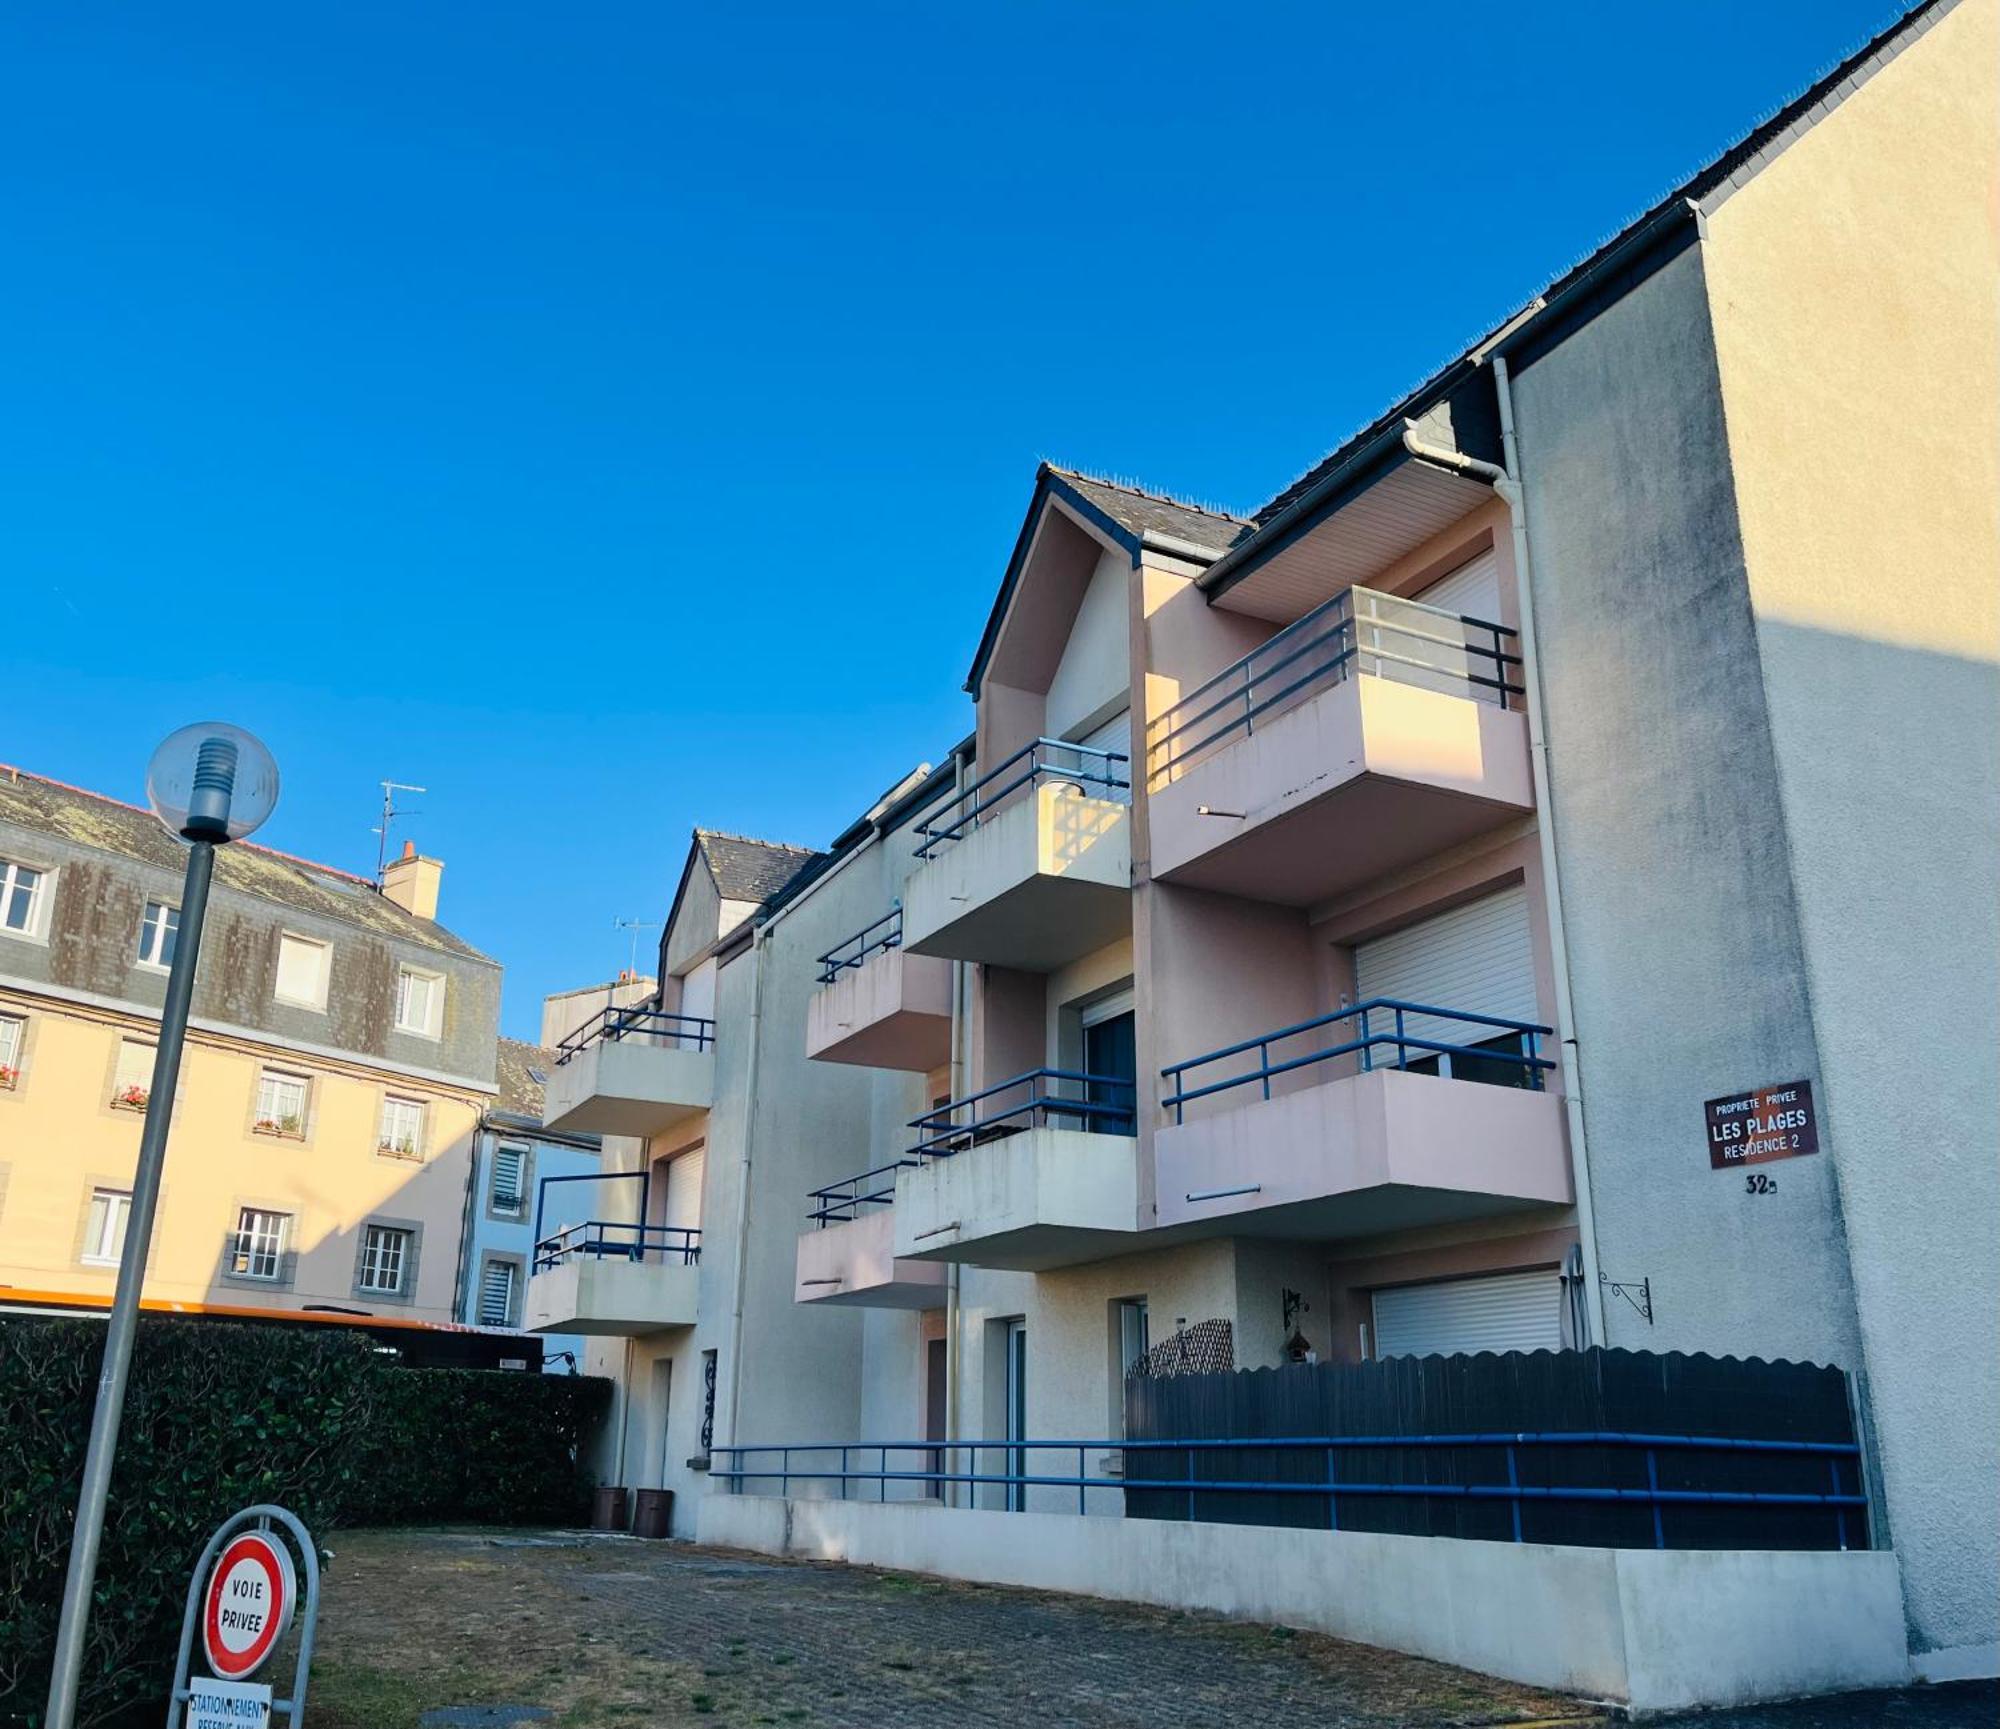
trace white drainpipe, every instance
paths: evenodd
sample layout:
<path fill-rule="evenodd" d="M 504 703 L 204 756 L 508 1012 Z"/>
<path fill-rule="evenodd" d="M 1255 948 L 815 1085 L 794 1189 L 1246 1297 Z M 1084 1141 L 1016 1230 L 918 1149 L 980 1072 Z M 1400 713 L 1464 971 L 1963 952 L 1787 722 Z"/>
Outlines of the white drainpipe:
<path fill-rule="evenodd" d="M 736 1259 L 732 1277 L 734 1287 L 729 1350 L 730 1382 L 728 1444 L 735 1445 L 743 1380 L 741 1359 L 753 1154 L 756 1132 L 757 1078 L 761 1044 L 761 998 L 766 959 L 763 949 L 769 933 L 760 929 L 753 937 L 750 956 L 754 968 L 748 1031 L 749 1047 L 745 1092 L 745 1115 L 736 1234 Z"/>

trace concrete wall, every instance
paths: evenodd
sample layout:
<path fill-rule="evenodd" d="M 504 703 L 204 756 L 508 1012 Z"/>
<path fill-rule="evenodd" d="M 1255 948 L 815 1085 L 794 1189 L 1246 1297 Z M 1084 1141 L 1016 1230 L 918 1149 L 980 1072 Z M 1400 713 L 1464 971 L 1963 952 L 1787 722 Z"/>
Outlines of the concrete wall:
<path fill-rule="evenodd" d="M 1130 679 L 1127 618 L 1131 560 L 1121 549 L 1106 548 L 1084 594 L 1045 698 L 1044 724 L 1048 737 L 1066 737 L 1101 719 L 1128 699 Z"/>
<path fill-rule="evenodd" d="M 1700 250 L 1689 249 L 1515 378 L 1514 395 L 1525 476 L 1549 757 L 1601 1269 L 1614 1281 L 1651 1281 L 1654 1325 L 1616 1301 L 1605 1308 L 1609 1344 L 1860 1364 L 1834 1161 L 1804 1157 L 1773 1167 L 1778 1194 L 1748 1194 L 1742 1173 L 1709 1167 L 1703 1102 L 1738 1089 L 1823 1076 L 1807 995 L 1792 876 L 1732 488 Z"/>
<path fill-rule="evenodd" d="M 2000 1304 L 2000 1163 L 1993 1155 L 2000 1086 L 1992 1019 L 2000 993 L 2000 803 L 1995 744 L 2000 725 L 2000 440 L 1994 436 L 1994 382 L 2000 378 L 2000 246 L 1990 214 L 2000 163 L 2000 6 L 1966 0 L 1711 213 L 1703 253 L 1774 774 L 1767 791 L 1786 828 L 1804 982 L 1821 1062 L 1822 1175 L 1839 1177 L 1891 1532 L 1904 1563 L 1914 1647 L 1984 1647 L 1983 1668 L 2000 1667 L 2000 1369 L 1992 1325 Z M 1786 1208 L 1796 1162 L 1772 1167 Z"/>
<path fill-rule="evenodd" d="M 1172 1522 L 720 1495 L 702 1504 L 699 1539 L 723 1546 L 1192 1609 L 1308 1629 L 1629 1706 L 1637 1715 L 1898 1683 L 1907 1677 L 1894 1558 L 1883 1554 L 1715 1551 L 1657 1553 Z"/>

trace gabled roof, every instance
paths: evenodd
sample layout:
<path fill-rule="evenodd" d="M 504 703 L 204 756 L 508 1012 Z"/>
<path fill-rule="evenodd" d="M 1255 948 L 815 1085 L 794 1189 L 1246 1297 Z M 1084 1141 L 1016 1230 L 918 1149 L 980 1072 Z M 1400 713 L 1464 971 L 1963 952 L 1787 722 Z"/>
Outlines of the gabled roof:
<path fill-rule="evenodd" d="M 963 688 L 975 693 L 1000 632 L 1044 510 L 1051 498 L 1059 498 L 1082 519 L 1135 556 L 1147 545 L 1195 563 L 1207 563 L 1255 528 L 1248 518 L 1042 462 L 1036 471 L 1034 492 Z"/>
<path fill-rule="evenodd" d="M 726 900 L 761 903 L 781 891 L 798 871 L 818 856 L 815 849 L 770 842 L 697 827 L 694 833 L 696 847 L 720 897 Z"/>
<path fill-rule="evenodd" d="M 560 1053 L 550 1049 L 501 1036 L 497 1041 L 496 1074 L 497 1093 L 492 1106 L 494 1111 L 538 1123 L 543 1119 L 545 1078 L 554 1070 Z"/>
<path fill-rule="evenodd" d="M 1518 367 L 1628 290 L 1694 239 L 1698 221 L 1953 9 L 1959 0 L 1923 0 L 1747 133 L 1460 353 L 1373 421 L 1364 426 L 1254 512 L 1254 527 L 1204 574 L 1200 584 L 1212 594 L 1222 592 L 1263 555 L 1273 530 L 1285 527 L 1348 466 L 1362 460 L 1403 421 L 1422 418 L 1495 353 L 1506 353 Z"/>
<path fill-rule="evenodd" d="M 246 841 L 237 841 L 217 849 L 214 881 L 221 887 L 389 938 L 496 965 L 435 921 L 419 919 L 379 892 L 371 879 Z M 187 850 L 148 810 L 7 765 L 0 765 L 0 820 L 179 875 L 186 868 Z"/>

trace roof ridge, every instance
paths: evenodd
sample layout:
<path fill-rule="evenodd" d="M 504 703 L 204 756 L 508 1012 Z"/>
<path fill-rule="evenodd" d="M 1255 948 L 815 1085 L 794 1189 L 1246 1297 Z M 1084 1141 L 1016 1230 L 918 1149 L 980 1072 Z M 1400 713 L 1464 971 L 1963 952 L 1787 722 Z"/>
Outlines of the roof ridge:
<path fill-rule="evenodd" d="M 774 850 L 811 853 L 820 850 L 815 847 L 788 842 L 775 841 L 724 830 L 708 828 L 696 824 L 694 832 L 698 837 L 729 840 Z"/>
<path fill-rule="evenodd" d="M 155 813 L 146 807 L 5 762 L 0 762 L 0 773 L 18 780 L 29 780 L 157 820 Z M 259 843 L 239 839 L 232 844 L 242 849 L 259 853 L 319 873 L 350 881 L 373 890 L 378 887 L 373 879 Z"/>
<path fill-rule="evenodd" d="M 1042 466 L 1046 471 L 1066 478 L 1084 481 L 1154 502 L 1166 504 L 1198 514 L 1245 525 L 1251 525 L 1255 519 L 1216 505 L 1212 505 L 1142 486 L 1134 482 L 1118 479 L 1106 474 L 1075 468 L 1045 460 Z"/>

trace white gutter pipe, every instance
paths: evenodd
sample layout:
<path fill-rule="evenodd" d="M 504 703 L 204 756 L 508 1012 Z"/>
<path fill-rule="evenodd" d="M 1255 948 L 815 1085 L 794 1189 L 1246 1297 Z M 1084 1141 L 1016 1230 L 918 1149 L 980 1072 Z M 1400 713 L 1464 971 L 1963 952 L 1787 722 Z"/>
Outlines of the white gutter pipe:
<path fill-rule="evenodd" d="M 1503 355 L 1492 355 L 1505 469 L 1482 463 L 1475 468 L 1488 473 L 1510 513 L 1519 605 L 1519 631 L 1544 896 L 1554 977 L 1556 1030 L 1561 1056 L 1573 1185 L 1590 1335 L 1577 1344 L 1607 1344 L 1583 1104 L 1580 1053 L 1576 1034 L 1555 832 L 1555 814 L 1550 792 L 1528 529 L 1508 366 Z M 1404 439 L 1414 452 L 1417 446 L 1407 431 Z M 1459 464 L 1473 468 L 1472 459 L 1459 458 Z"/>
<path fill-rule="evenodd" d="M 734 1445 L 737 1434 L 742 1383 L 741 1363 L 753 1155 L 757 1126 L 757 1082 L 761 1043 L 761 998 L 766 960 L 764 951 L 769 932 L 759 929 L 754 935 L 749 954 L 754 967 L 749 1025 L 749 1051 L 745 1091 L 745 1118 L 738 1198 L 735 1265 L 732 1273 L 733 1297 L 730 1338 L 730 1385 L 728 1443 Z"/>

